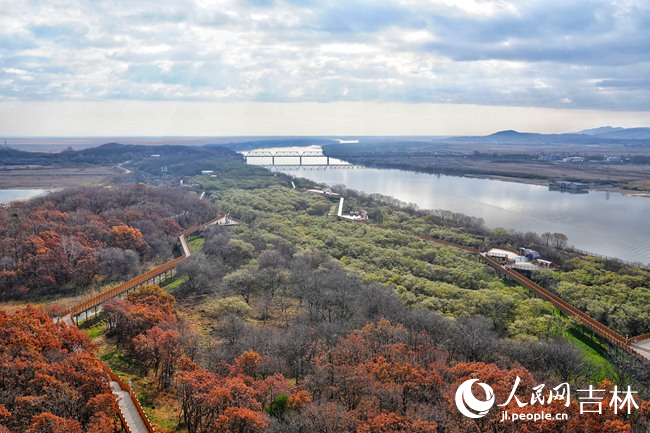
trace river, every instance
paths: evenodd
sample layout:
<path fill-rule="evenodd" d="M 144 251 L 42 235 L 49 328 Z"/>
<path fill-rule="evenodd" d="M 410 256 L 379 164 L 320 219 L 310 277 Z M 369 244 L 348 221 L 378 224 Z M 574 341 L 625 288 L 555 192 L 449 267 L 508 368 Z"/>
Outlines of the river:
<path fill-rule="evenodd" d="M 0 189 L 0 203 L 8 203 L 12 201 L 29 199 L 36 196 L 45 194 L 50 191 L 43 189 Z"/>
<path fill-rule="evenodd" d="M 511 182 L 420 173 L 390 169 L 358 168 L 343 169 L 339 168 L 328 169 L 279 167 L 275 170 L 331 185 L 342 184 L 352 189 L 391 196 L 405 202 L 412 203 L 423 209 L 444 209 L 482 218 L 489 228 L 500 227 L 521 231 L 546 232 L 562 232 L 568 236 L 569 244 L 586 251 L 632 262 L 650 264 L 650 225 L 647 220 L 650 213 L 650 198 L 630 196 L 612 192 L 592 191 L 587 194 L 573 194 L 551 191 L 545 186 L 533 185 Z M 318 147 L 257 149 L 265 152 L 318 150 Z M 270 158 L 249 158 L 249 164 L 270 165 Z M 297 158 L 276 158 L 276 164 L 294 163 Z M 325 157 L 305 159 L 305 164 L 324 163 Z"/>

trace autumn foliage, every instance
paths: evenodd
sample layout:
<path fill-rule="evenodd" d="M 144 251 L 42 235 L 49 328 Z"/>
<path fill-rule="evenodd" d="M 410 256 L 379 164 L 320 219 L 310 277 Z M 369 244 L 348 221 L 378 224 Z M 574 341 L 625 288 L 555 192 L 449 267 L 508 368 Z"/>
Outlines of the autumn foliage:
<path fill-rule="evenodd" d="M 174 299 L 156 286 L 146 286 L 121 301 L 117 300 L 107 304 L 106 311 L 111 329 L 125 349 L 140 367 L 142 376 L 152 374 L 158 378 L 159 389 L 174 391 L 179 403 L 181 424 L 189 433 L 228 432 L 233 433 L 278 432 L 432 433 L 440 431 L 463 432 L 608 432 L 633 433 L 633 426 L 648 426 L 648 403 L 637 399 L 641 409 L 631 415 L 615 414 L 609 406 L 610 396 L 603 400 L 604 413 L 581 413 L 574 389 L 568 408 L 556 402 L 548 406 L 530 404 L 538 382 L 530 372 L 518 364 L 473 362 L 450 363 L 451 353 L 433 343 L 425 331 L 415 331 L 383 319 L 353 331 L 328 344 L 316 342 L 308 374 L 297 383 L 274 371 L 271 358 L 248 348 L 229 363 L 222 359 L 214 363 L 209 370 L 183 355 L 191 352 L 182 344 L 181 327 L 174 308 Z M 478 379 L 492 387 L 498 403 L 505 402 L 517 382 L 512 401 L 505 407 L 494 405 L 486 416 L 474 420 L 461 414 L 454 401 L 458 385 L 470 379 Z M 504 412 L 521 415 L 543 412 L 566 413 L 570 419 L 515 423 L 501 420 Z M 545 388 L 545 393 L 558 384 L 556 380 Z M 612 383 L 599 384 L 611 392 Z M 521 407 L 516 401 L 527 403 Z"/>
<path fill-rule="evenodd" d="M 233 365 L 221 365 L 220 373 L 216 374 L 204 369 L 187 359 L 182 360 L 180 370 L 176 373 L 175 386 L 182 410 L 183 421 L 189 433 L 211 432 L 240 433 L 258 432 L 268 428 L 271 417 L 282 417 L 288 411 L 300 412 L 304 406 L 311 401 L 311 396 L 304 390 L 297 390 L 296 386 L 291 384 L 280 373 L 264 378 L 254 378 L 244 372 L 241 361 L 262 358 L 254 351 L 247 351 L 245 357 L 240 359 Z M 275 403 L 280 400 L 292 403 L 279 406 Z"/>
<path fill-rule="evenodd" d="M 0 431 L 52 433 L 79 433 L 84 432 L 107 433 L 116 431 L 114 421 L 116 413 L 116 404 L 100 362 L 88 351 L 92 346 L 84 333 L 63 323 L 54 323 L 44 312 L 32 307 L 27 307 L 10 316 L 0 310 Z"/>
<path fill-rule="evenodd" d="M 0 296 L 7 298 L 36 297 L 44 294 L 79 292 L 100 278 L 120 279 L 137 273 L 139 262 L 157 257 L 169 258 L 182 228 L 206 221 L 216 214 L 214 208 L 198 199 L 196 195 L 176 189 L 147 187 L 142 184 L 109 188 L 93 187 L 70 189 L 25 202 L 17 202 L 0 209 Z"/>

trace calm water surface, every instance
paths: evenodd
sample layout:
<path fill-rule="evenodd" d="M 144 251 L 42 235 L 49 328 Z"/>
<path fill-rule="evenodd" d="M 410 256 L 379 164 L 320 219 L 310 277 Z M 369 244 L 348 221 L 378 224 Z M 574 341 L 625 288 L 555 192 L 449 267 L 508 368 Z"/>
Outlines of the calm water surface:
<path fill-rule="evenodd" d="M 300 169 L 276 168 L 280 171 L 331 185 L 343 184 L 350 188 L 370 193 L 378 193 L 395 197 L 404 202 L 412 202 L 424 209 L 443 209 L 483 218 L 488 227 L 502 227 L 521 231 L 548 232 L 563 232 L 569 237 L 569 243 L 584 250 L 629 261 L 650 264 L 650 198 L 595 191 L 588 194 L 572 194 L 550 191 L 544 186 L 530 185 L 493 180 L 468 178 L 418 173 L 389 169 L 358 168 L 354 169 Z M 306 151 L 314 148 L 281 148 L 275 149 L 259 149 L 266 151 L 289 150 Z M 249 163 L 263 165 L 271 162 L 261 158 L 249 159 Z M 276 159 L 276 163 L 294 163 L 295 159 Z M 325 160 L 310 159 L 312 165 Z"/>
<path fill-rule="evenodd" d="M 21 200 L 26 199 L 40 195 L 46 194 L 49 190 L 41 189 L 0 189 L 0 203 L 6 203 L 17 200 Z"/>

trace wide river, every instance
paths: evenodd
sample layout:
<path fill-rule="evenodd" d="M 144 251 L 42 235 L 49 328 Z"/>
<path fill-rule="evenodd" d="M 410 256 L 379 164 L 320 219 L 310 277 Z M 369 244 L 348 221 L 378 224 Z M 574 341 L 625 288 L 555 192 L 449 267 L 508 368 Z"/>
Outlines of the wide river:
<path fill-rule="evenodd" d="M 443 209 L 483 218 L 488 228 L 501 227 L 520 231 L 547 232 L 563 232 L 569 237 L 569 243 L 577 248 L 598 254 L 650 265 L 650 198 L 632 196 L 600 191 L 592 191 L 587 194 L 573 194 L 549 191 L 548 187 L 493 180 L 428 174 L 389 169 L 359 168 L 350 169 L 332 168 L 325 169 L 276 167 L 275 170 L 331 185 L 343 184 L 349 188 L 370 193 L 378 193 L 394 197 L 404 202 L 415 203 L 421 209 Z M 291 151 L 301 152 L 319 150 L 318 147 L 257 149 L 264 152 Z M 248 158 L 248 164 L 270 165 L 270 158 Z M 296 163 L 297 158 L 276 158 L 276 165 Z M 325 158 L 305 158 L 304 164 L 324 163 Z"/>

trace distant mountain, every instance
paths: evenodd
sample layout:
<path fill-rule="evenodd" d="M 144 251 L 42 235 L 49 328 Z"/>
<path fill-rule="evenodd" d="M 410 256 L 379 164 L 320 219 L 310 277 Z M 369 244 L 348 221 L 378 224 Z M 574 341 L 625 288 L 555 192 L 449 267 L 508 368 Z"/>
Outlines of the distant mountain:
<path fill-rule="evenodd" d="M 601 138 L 612 139 L 635 140 L 645 140 L 650 139 L 650 128 L 645 127 L 633 128 L 629 128 L 611 127 L 607 126 L 598 128 L 581 131 L 580 133 Z"/>
<path fill-rule="evenodd" d="M 504 130 L 486 136 L 476 137 L 456 137 L 452 139 L 456 141 L 489 142 L 510 143 L 514 144 L 521 143 L 545 143 L 545 144 L 573 142 L 581 143 L 587 141 L 594 141 L 589 136 L 582 134 L 551 134 L 529 133 L 524 133 L 512 130 Z"/>
<path fill-rule="evenodd" d="M 555 144 L 598 145 L 635 144 L 642 140 L 645 144 L 650 138 L 650 128 L 622 128 L 606 126 L 598 128 L 589 129 L 575 133 L 551 134 L 529 133 L 512 130 L 507 130 L 501 131 L 485 136 L 475 136 L 453 137 L 448 140 L 456 141 L 478 143 L 525 144 Z"/>
<path fill-rule="evenodd" d="M 578 134 L 594 135 L 598 135 L 621 131 L 625 129 L 620 127 L 603 126 L 605 127 L 601 127 L 590 129 L 583 130 L 577 133 L 580 133 Z"/>
<path fill-rule="evenodd" d="M 495 138 L 504 139 L 502 138 L 508 139 L 512 138 L 519 139 L 528 137 L 529 138 L 542 136 L 544 134 L 534 133 L 524 133 L 513 130 L 503 130 L 484 137 L 487 138 Z"/>

